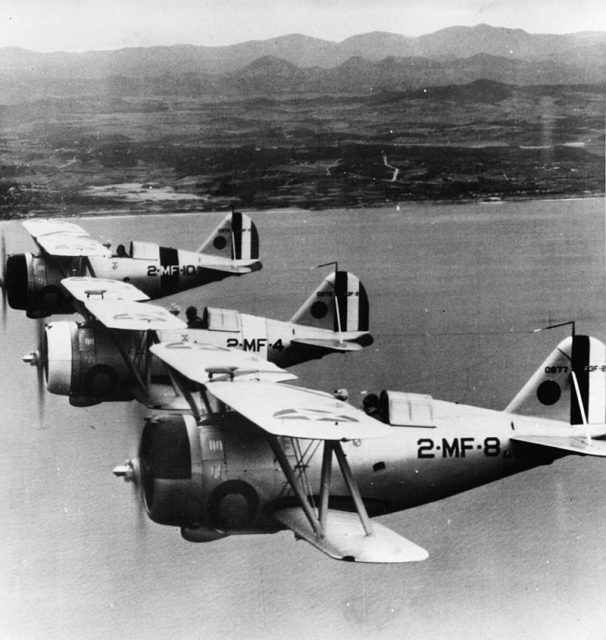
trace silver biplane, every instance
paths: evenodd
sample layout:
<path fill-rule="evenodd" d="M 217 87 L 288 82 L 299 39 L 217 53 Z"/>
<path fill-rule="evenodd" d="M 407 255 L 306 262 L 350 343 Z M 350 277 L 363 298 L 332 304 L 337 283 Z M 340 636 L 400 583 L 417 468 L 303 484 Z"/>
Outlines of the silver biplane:
<path fill-rule="evenodd" d="M 146 512 L 154 522 L 179 528 L 184 539 L 194 542 L 210 542 L 235 534 L 264 534 L 288 529 L 331 557 L 345 561 L 389 563 L 419 561 L 429 556 L 424 549 L 376 521 L 375 517 L 434 501 L 569 455 L 606 456 L 606 346 L 595 338 L 574 334 L 559 344 L 503 412 L 436 400 L 426 395 L 392 391 L 381 391 L 377 415 L 371 417 L 339 397 L 287 384 L 297 377 L 255 352 L 185 339 L 160 340 L 160 332 L 181 321 L 162 309 L 144 303 L 85 290 L 77 294 L 88 314 L 104 325 L 120 345 L 119 331 L 139 332 L 143 347 L 137 355 L 123 354 L 131 363 L 136 397 L 153 411 L 143 428 L 138 455 L 115 467 L 114 474 L 137 484 Z M 154 367 L 146 364 L 139 373 L 137 359 L 158 362 L 164 375 L 154 377 Z M 54 341 L 52 324 L 46 335 L 49 355 Z"/>
<path fill-rule="evenodd" d="M 205 308 L 201 328 L 188 328 L 182 320 L 158 305 L 140 304 L 149 297 L 130 283 L 89 277 L 73 277 L 62 280 L 61 285 L 83 317 L 84 321 L 60 320 L 48 322 L 38 350 L 24 358 L 45 374 L 47 390 L 51 393 L 68 396 L 73 406 L 86 406 L 109 401 L 128 401 L 149 393 L 150 388 L 165 389 L 169 379 L 159 360 L 150 356 L 150 345 L 157 343 L 178 344 L 181 351 L 188 349 L 193 354 L 210 349 L 229 355 L 229 349 L 244 351 L 282 367 L 288 367 L 333 353 L 357 352 L 374 341 L 369 331 L 369 304 L 365 288 L 355 275 L 338 269 L 324 279 L 289 321 L 280 321 L 219 308 Z"/>
<path fill-rule="evenodd" d="M 132 283 L 151 299 L 158 298 L 234 276 L 251 273 L 260 269 L 258 232 L 252 220 L 245 214 L 234 212 L 226 216 L 196 252 L 158 246 L 152 242 L 131 241 L 128 248 L 118 244 L 116 252 L 90 236 L 84 229 L 73 223 L 61 220 L 32 219 L 22 223 L 37 245 L 38 251 L 7 256 L 3 237 L 2 242 L 2 272 L 1 285 L 12 309 L 25 310 L 28 317 L 39 318 L 58 313 L 73 313 L 73 297 L 60 283 L 67 277 L 93 277 Z"/>
<path fill-rule="evenodd" d="M 183 539 L 203 543 L 230 535 L 269 533 L 285 528 L 337 560 L 386 563 L 420 561 L 429 555 L 424 549 L 377 522 L 373 516 L 396 512 L 444 498 L 569 455 L 605 457 L 606 346 L 595 338 L 578 335 L 561 342 L 503 412 L 436 400 L 426 395 L 389 391 L 381 391 L 380 414 L 375 418 L 327 394 L 282 383 L 293 375 L 249 360 L 247 353 L 194 352 L 167 344 L 152 346 L 152 351 L 169 369 L 188 405 L 178 412 L 159 411 L 147 420 L 141 438 L 138 456 L 114 468 L 115 475 L 137 483 L 148 516 L 157 523 L 180 528 Z"/>

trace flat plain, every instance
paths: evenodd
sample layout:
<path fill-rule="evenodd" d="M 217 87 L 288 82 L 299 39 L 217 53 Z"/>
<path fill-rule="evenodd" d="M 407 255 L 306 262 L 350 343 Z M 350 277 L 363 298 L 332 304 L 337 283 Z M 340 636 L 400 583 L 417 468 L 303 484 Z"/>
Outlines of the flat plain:
<path fill-rule="evenodd" d="M 481 199 L 587 196 L 604 194 L 604 86 L 594 85 L 522 87 L 481 80 L 465 85 L 433 88 L 404 92 L 378 90 L 367 95 L 307 95 L 253 96 L 242 98 L 188 98 L 176 86 L 174 94 L 130 98 L 109 86 L 104 96 L 49 97 L 0 106 L 0 216 L 7 218 L 24 215 L 63 215 L 115 211 L 126 213 L 215 210 L 236 206 L 252 208 L 301 207 L 305 208 L 364 207 L 411 201 L 471 201 Z"/>

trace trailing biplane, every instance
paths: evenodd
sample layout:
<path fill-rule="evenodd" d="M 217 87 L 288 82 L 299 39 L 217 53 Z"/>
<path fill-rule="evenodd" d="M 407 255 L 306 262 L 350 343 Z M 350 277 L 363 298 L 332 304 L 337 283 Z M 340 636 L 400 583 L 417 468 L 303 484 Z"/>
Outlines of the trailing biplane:
<path fill-rule="evenodd" d="M 6 256 L 6 248 L 2 237 L 2 261 L 3 271 L 1 281 L 3 292 L 12 308 L 26 311 L 27 317 L 38 318 L 58 313 L 72 313 L 74 309 L 72 297 L 60 282 L 67 277 L 92 277 L 132 283 L 152 300 L 233 276 L 247 274 L 260 269 L 258 232 L 252 220 L 245 214 L 234 212 L 226 216 L 196 252 L 163 247 L 151 242 L 131 241 L 128 246 L 118 245 L 115 252 L 91 236 L 81 227 L 73 223 L 61 220 L 32 219 L 22 223 L 37 245 L 39 251 Z"/>
<path fill-rule="evenodd" d="M 149 297 L 130 283 L 89 277 L 71 277 L 61 281 L 61 286 L 69 295 L 84 320 L 57 320 L 48 322 L 37 350 L 24 358 L 45 374 L 47 388 L 50 393 L 69 396 L 71 405 L 82 406 L 111 401 L 125 401 L 137 398 L 151 406 L 157 406 L 170 388 L 170 380 L 165 368 L 149 348 L 154 344 L 171 344 L 173 350 L 188 351 L 193 355 L 211 349 L 228 356 L 231 349 L 244 351 L 264 361 L 286 367 L 333 353 L 355 352 L 372 343 L 369 327 L 369 304 L 365 288 L 355 275 L 337 269 L 323 280 L 289 321 L 280 321 L 219 308 L 206 308 L 202 314 L 201 328 L 188 328 L 185 322 L 162 307 L 141 303 Z"/>

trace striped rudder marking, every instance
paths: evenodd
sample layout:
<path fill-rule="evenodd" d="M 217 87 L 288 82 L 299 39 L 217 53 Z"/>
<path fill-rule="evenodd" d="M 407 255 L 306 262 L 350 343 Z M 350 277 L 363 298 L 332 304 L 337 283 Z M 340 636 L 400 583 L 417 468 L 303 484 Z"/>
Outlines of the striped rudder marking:
<path fill-rule="evenodd" d="M 580 335 L 574 337 L 571 361 L 571 367 L 575 374 L 578 382 L 580 396 L 588 423 L 603 423 L 606 419 L 606 347 L 600 340 L 587 336 Z M 571 385 L 570 424 L 583 424 L 582 412 L 574 385 Z"/>
<path fill-rule="evenodd" d="M 160 286 L 162 295 L 168 295 L 179 291 L 179 265 L 178 250 L 173 248 L 159 247 L 160 273 Z"/>
<path fill-rule="evenodd" d="M 336 298 L 339 312 L 341 328 L 342 331 L 368 331 L 369 325 L 369 309 L 368 298 L 364 287 L 358 278 L 354 275 L 345 271 L 337 271 L 334 277 Z M 334 324 L 334 331 L 338 331 L 337 317 L 335 317 Z"/>
<path fill-rule="evenodd" d="M 291 319 L 292 323 L 328 329 L 334 332 L 368 331 L 369 317 L 369 306 L 367 294 L 362 284 L 356 276 L 345 271 L 337 271 L 327 276 Z"/>

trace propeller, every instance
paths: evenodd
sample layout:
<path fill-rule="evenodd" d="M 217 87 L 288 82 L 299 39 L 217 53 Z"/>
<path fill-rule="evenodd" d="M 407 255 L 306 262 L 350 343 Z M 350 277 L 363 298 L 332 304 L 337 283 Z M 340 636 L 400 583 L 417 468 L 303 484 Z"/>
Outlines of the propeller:
<path fill-rule="evenodd" d="M 122 479 L 126 482 L 131 483 L 133 491 L 133 496 L 136 502 L 137 510 L 137 516 L 136 520 L 137 534 L 141 535 L 145 535 L 147 531 L 147 519 L 144 506 L 142 491 L 142 484 L 140 462 L 139 457 L 135 457 L 125 460 L 122 464 L 115 466 L 112 472 L 115 476 Z"/>
<path fill-rule="evenodd" d="M 23 361 L 36 368 L 37 372 L 37 381 L 39 422 L 39 428 L 44 429 L 44 419 L 46 395 L 45 380 L 45 372 L 47 365 L 47 355 L 45 335 L 45 325 L 42 319 L 36 321 L 37 342 L 37 346 L 36 350 L 22 357 Z"/>
<path fill-rule="evenodd" d="M 7 332 L 6 331 L 7 305 L 7 295 L 5 285 L 6 257 L 6 243 L 4 231 L 1 232 L 0 239 L 0 286 L 2 289 L 2 321 L 3 333 Z"/>

